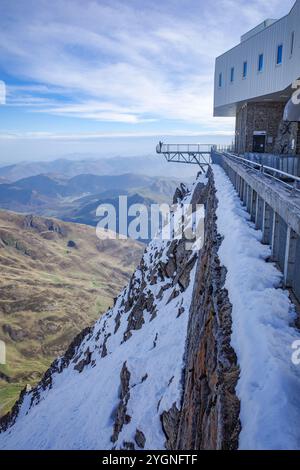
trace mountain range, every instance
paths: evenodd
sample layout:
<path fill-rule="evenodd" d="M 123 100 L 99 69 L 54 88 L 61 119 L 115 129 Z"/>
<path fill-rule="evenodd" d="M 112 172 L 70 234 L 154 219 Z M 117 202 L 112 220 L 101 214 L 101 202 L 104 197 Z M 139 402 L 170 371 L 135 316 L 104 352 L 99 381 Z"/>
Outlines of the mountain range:
<path fill-rule="evenodd" d="M 139 157 L 128 157 L 90 158 L 74 159 L 62 158 L 50 161 L 33 162 L 29 161 L 0 166 L 0 177 L 10 181 L 16 181 L 22 178 L 43 174 L 62 175 L 67 178 L 83 174 L 106 175 L 120 175 L 128 173 L 160 177 L 163 175 L 167 177 L 184 179 L 189 178 L 194 178 L 197 173 L 197 167 L 192 165 L 174 165 L 168 164 L 162 156 L 147 155 Z"/>
<path fill-rule="evenodd" d="M 128 207 L 132 204 L 142 204 L 149 208 L 152 204 L 170 202 L 178 184 L 176 180 L 168 178 L 160 178 L 129 173 L 120 175 L 106 175 L 82 174 L 68 178 L 61 175 L 43 174 L 27 177 L 14 182 L 0 184 L 0 208 L 23 213 L 31 213 L 44 216 L 59 218 L 63 220 L 95 226 L 99 220 L 96 216 L 96 209 L 101 204 L 109 204 L 113 205 L 118 215 L 119 203 L 119 196 L 124 195 L 128 197 Z"/>

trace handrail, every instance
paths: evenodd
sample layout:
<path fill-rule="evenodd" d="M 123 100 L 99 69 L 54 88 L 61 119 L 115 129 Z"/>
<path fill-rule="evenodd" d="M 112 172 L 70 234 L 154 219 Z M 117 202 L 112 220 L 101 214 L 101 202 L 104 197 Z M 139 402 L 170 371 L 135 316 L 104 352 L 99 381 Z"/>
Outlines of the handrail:
<path fill-rule="evenodd" d="M 161 142 L 157 145 L 156 150 L 156 152 L 159 153 L 209 153 L 214 149 L 217 147 L 213 144 L 206 144 L 194 143 L 190 144 L 180 143 L 171 143 L 165 144 Z"/>
<path fill-rule="evenodd" d="M 245 166 L 261 173 L 270 178 L 275 180 L 288 187 L 293 191 L 300 192 L 300 189 L 296 186 L 300 181 L 300 177 L 294 175 L 272 167 L 264 165 L 242 157 L 233 154 L 228 152 L 218 152 L 222 155 L 233 160 L 237 160 L 239 164 L 240 162 Z M 294 184 L 290 184 L 275 176 L 277 175 L 288 178 L 288 179 L 293 180 Z"/>

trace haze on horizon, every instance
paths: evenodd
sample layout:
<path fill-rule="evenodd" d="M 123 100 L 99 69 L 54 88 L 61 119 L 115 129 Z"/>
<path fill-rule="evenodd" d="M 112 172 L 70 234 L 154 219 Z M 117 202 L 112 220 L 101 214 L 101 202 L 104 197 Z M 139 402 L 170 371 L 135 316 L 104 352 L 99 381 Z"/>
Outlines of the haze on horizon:
<path fill-rule="evenodd" d="M 172 0 L 158 3 L 154 0 L 137 1 L 105 0 L 66 0 L 40 1 L 0 0 L 0 80 L 5 81 L 7 96 L 6 105 L 0 105 L 0 164 L 28 160 L 54 159 L 74 154 L 85 156 L 141 155 L 153 153 L 157 140 L 192 142 L 230 143 L 234 132 L 234 119 L 212 118 L 214 58 L 239 42 L 240 35 L 268 17 L 282 17 L 293 4 L 293 0 L 269 0 L 216 0 L 213 7 L 205 0 Z"/>

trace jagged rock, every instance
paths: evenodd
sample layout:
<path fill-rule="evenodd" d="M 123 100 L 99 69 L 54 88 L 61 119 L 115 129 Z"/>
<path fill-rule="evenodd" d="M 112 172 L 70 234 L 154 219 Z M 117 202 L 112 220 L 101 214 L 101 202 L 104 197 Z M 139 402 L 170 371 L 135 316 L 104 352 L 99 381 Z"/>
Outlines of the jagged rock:
<path fill-rule="evenodd" d="M 128 318 L 127 327 L 126 332 L 125 330 L 123 341 L 127 341 L 132 335 L 131 330 L 137 330 L 141 329 L 145 321 L 143 314 L 144 310 L 148 310 L 152 315 L 154 312 L 153 307 L 154 301 L 153 294 L 149 293 L 146 297 L 142 292 L 134 305 L 130 314 Z"/>
<path fill-rule="evenodd" d="M 135 441 L 138 446 L 139 447 L 143 449 L 145 447 L 146 441 L 145 434 L 144 436 L 143 432 L 138 429 L 136 431 L 135 437 Z"/>
<path fill-rule="evenodd" d="M 87 327 L 83 330 L 77 335 L 71 343 L 69 347 L 64 355 L 61 360 L 60 367 L 60 369 L 66 368 L 74 357 L 79 346 L 83 341 L 86 338 L 90 335 L 92 331 L 92 327 Z M 57 361 L 54 361 L 54 365 L 55 363 Z"/>
<path fill-rule="evenodd" d="M 179 296 L 179 290 L 178 292 L 177 288 L 174 288 L 170 296 L 167 301 L 167 305 L 168 304 L 174 299 Z"/>
<path fill-rule="evenodd" d="M 181 183 L 179 188 L 176 188 L 175 193 L 173 199 L 173 204 L 176 204 L 181 201 L 185 197 L 188 192 L 188 190 L 185 184 Z"/>
<path fill-rule="evenodd" d="M 169 278 L 173 277 L 173 276 L 176 271 L 176 264 L 174 259 L 173 258 L 169 258 L 169 259 L 165 266 L 165 272 L 168 278 L 169 276 Z"/>
<path fill-rule="evenodd" d="M 175 403 L 174 403 L 169 411 L 164 411 L 161 416 L 162 427 L 167 439 L 165 443 L 166 449 L 171 450 L 176 449 L 176 443 L 178 426 L 180 417 L 180 412 L 177 407 Z"/>
<path fill-rule="evenodd" d="M 156 347 L 158 338 L 158 333 L 156 333 L 153 343 L 153 349 Z"/>
<path fill-rule="evenodd" d="M 209 187 L 203 183 L 198 182 L 195 189 L 194 189 L 191 200 L 191 205 L 193 206 L 193 210 L 197 209 L 196 208 L 195 205 L 198 204 L 206 204 L 207 200 Z"/>
<path fill-rule="evenodd" d="M 110 440 L 114 443 L 117 441 L 119 434 L 123 428 L 124 424 L 128 424 L 132 418 L 127 414 L 127 406 L 130 396 L 130 389 L 129 385 L 130 381 L 130 373 L 127 367 L 127 363 L 124 361 L 120 375 L 120 395 L 119 393 L 120 401 L 116 411 L 114 425 L 113 429 L 113 433 Z"/>
<path fill-rule="evenodd" d="M 220 265 L 218 250 L 221 240 L 217 233 L 215 212 L 217 204 L 212 173 L 210 173 L 207 191 L 205 235 L 205 242 L 198 262 L 191 309 L 190 313 L 186 349 L 186 367 L 184 377 L 184 395 L 175 448 L 195 450 L 207 449 L 237 449 L 240 426 L 239 416 L 240 404 L 235 392 L 235 388 L 239 374 L 236 355 L 230 344 L 231 332 L 231 306 L 224 284 L 226 272 Z"/>
<path fill-rule="evenodd" d="M 8 324 L 4 324 L 2 327 L 3 332 L 7 334 L 13 341 L 18 342 L 22 341 L 28 337 L 28 333 L 25 330 L 14 328 L 10 325 Z"/>
<path fill-rule="evenodd" d="M 4 373 L 0 371 L 0 380 L 2 380 L 8 383 L 14 382 L 13 381 L 13 379 L 11 377 Z"/>
<path fill-rule="evenodd" d="M 134 443 L 132 442 L 127 441 L 123 441 L 123 448 L 129 450 L 134 450 L 135 448 Z"/>
<path fill-rule="evenodd" d="M 91 357 L 92 357 L 91 353 L 88 348 L 85 352 L 84 355 L 85 357 L 74 366 L 74 369 L 81 373 L 85 367 L 87 365 L 91 363 Z"/>
<path fill-rule="evenodd" d="M 178 310 L 177 318 L 181 316 L 185 311 L 184 307 L 181 306 Z"/>
<path fill-rule="evenodd" d="M 65 228 L 60 225 L 58 221 L 53 220 L 49 219 L 41 218 L 37 216 L 29 215 L 27 215 L 24 219 L 23 224 L 23 228 L 26 229 L 33 229 L 40 233 L 41 233 L 48 230 L 48 231 L 55 232 L 62 236 L 66 236 L 66 232 Z"/>
<path fill-rule="evenodd" d="M 2 432 L 6 430 L 12 425 L 13 425 L 19 413 L 20 408 L 23 402 L 25 396 L 29 391 L 26 385 L 23 390 L 20 393 L 19 398 L 15 404 L 10 412 L 0 418 L 0 432 Z"/>
<path fill-rule="evenodd" d="M 106 344 L 108 339 L 111 335 L 110 333 L 104 336 L 104 341 L 102 347 L 101 357 L 103 357 L 107 356 L 107 348 Z"/>
<path fill-rule="evenodd" d="M 189 262 L 185 264 L 185 266 L 184 270 L 182 270 L 178 277 L 178 282 L 180 286 L 181 286 L 183 290 L 186 290 L 189 285 L 190 277 L 190 273 L 194 266 L 197 259 L 195 255 Z"/>

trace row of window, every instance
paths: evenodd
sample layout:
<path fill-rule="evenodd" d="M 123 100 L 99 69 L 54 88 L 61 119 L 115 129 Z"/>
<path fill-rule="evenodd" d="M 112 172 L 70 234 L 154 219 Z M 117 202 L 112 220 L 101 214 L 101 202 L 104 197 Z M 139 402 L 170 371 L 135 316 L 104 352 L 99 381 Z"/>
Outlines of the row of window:
<path fill-rule="evenodd" d="M 276 65 L 281 65 L 283 61 L 283 44 L 279 44 L 277 48 L 276 61 Z M 262 52 L 258 57 L 258 63 L 257 68 L 258 72 L 262 72 L 264 67 L 264 55 Z M 290 51 L 290 55 L 292 56 L 294 51 L 295 37 L 295 32 L 292 32 L 291 37 Z M 243 65 L 242 76 L 244 80 L 247 76 L 248 72 L 248 62 L 244 60 Z M 231 66 L 230 73 L 230 82 L 233 83 L 235 79 L 235 68 Z M 223 75 L 221 72 L 219 75 L 219 87 L 222 87 L 223 83 Z"/>

